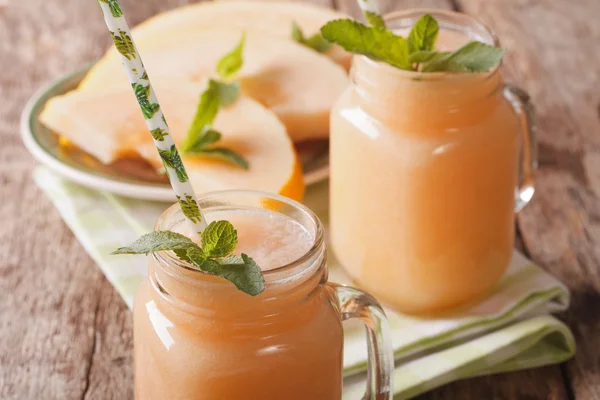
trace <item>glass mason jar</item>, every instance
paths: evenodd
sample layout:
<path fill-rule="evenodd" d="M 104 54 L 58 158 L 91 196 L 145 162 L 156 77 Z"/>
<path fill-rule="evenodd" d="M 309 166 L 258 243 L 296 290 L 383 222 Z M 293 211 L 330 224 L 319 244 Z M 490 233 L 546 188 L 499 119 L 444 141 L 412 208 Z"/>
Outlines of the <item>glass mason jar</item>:
<path fill-rule="evenodd" d="M 514 215 L 532 198 L 536 161 L 532 109 L 526 94 L 516 87 L 505 85 L 499 66 L 488 73 L 425 73 L 400 70 L 357 55 L 353 62 L 350 85 L 335 105 L 331 119 L 331 233 L 334 252 L 351 278 L 383 302 L 407 313 L 428 313 L 465 303 L 485 293 L 498 281 L 509 265 L 514 245 Z M 432 14 L 440 24 L 438 46 L 444 50 L 456 49 L 472 39 L 499 46 L 495 35 L 479 22 L 463 14 L 437 10 L 412 10 L 389 15 L 387 21 L 390 28 L 405 34 L 423 13 Z"/>
<path fill-rule="evenodd" d="M 200 206 L 208 216 L 212 211 L 263 210 L 280 213 L 298 222 L 312 235 L 312 245 L 309 251 L 293 263 L 263 272 L 266 283 L 264 293 L 254 297 L 237 290 L 231 283 L 192 269 L 169 252 L 156 253 L 150 258 L 149 274 L 136 295 L 134 308 L 135 398 L 139 400 L 201 400 L 229 399 L 262 400 L 323 400 L 342 399 L 342 384 L 343 320 L 354 318 L 361 320 L 367 326 L 369 351 L 369 385 L 365 399 L 391 399 L 393 356 L 385 314 L 373 297 L 359 290 L 327 282 L 328 274 L 322 224 L 310 210 L 296 202 L 280 196 L 245 191 L 211 193 L 200 199 Z M 177 230 L 177 226 L 185 222 L 179 207 L 175 204 L 162 215 L 155 226 L 155 230 Z"/>

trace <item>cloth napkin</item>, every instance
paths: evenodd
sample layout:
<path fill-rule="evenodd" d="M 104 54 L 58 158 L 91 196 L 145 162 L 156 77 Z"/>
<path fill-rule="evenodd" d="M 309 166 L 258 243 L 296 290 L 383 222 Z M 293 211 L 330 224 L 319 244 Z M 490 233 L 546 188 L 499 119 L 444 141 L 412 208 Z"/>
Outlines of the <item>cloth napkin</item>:
<path fill-rule="evenodd" d="M 515 251 L 510 267 L 495 289 L 484 300 L 434 319 L 406 316 L 390 309 L 386 310 L 391 328 L 396 361 L 394 392 L 396 399 L 409 398 L 449 382 L 474 376 L 535 367 L 562 362 L 575 354 L 575 343 L 569 328 L 550 314 L 568 308 L 569 292 L 562 283 Z M 131 308 L 135 292 L 147 273 L 146 257 L 109 256 L 110 252 L 137 239 L 142 234 L 151 231 L 155 222 L 169 204 L 123 198 L 109 193 L 94 191 L 64 179 L 44 167 L 38 167 L 34 173 L 34 178 L 40 188 L 46 193 L 83 246 Z M 361 399 L 365 389 L 367 354 L 364 327 L 351 322 L 345 323 L 344 366 L 344 400 Z M 311 187 L 304 202 L 328 225 L 328 184 L 325 182 Z M 351 283 L 337 264 L 330 253 L 330 280 L 341 283 Z"/>

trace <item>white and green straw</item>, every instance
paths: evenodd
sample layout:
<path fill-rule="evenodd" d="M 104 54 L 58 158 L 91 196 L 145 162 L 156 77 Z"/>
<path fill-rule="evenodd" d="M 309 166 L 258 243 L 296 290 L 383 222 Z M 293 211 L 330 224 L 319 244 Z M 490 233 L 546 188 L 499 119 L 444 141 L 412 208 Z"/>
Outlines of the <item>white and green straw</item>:
<path fill-rule="evenodd" d="M 172 137 L 167 123 L 132 37 L 131 33 L 122 10 L 117 0 L 97 0 L 102 10 L 106 24 L 109 30 L 117 50 L 120 54 L 122 63 L 128 75 L 134 92 L 158 152 L 162 160 L 170 182 L 180 205 L 183 213 L 194 226 L 196 232 L 202 232 L 206 227 L 206 221 L 199 207 L 195 194 L 180 156 Z"/>
<path fill-rule="evenodd" d="M 363 14 L 369 23 L 374 27 L 380 29 L 386 29 L 385 23 L 381 15 L 379 6 L 377 0 L 357 0 L 360 8 Z"/>
<path fill-rule="evenodd" d="M 363 13 L 371 13 L 375 14 L 380 15 L 380 11 L 379 6 L 377 1 L 373 0 L 358 0 L 359 7 L 360 7 Z"/>

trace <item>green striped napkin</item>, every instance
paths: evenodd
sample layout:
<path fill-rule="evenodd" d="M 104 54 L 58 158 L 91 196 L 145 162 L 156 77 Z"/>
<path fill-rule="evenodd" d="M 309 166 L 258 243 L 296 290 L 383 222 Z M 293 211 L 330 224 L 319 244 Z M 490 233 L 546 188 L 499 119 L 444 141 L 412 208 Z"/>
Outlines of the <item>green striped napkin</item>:
<path fill-rule="evenodd" d="M 567 326 L 549 314 L 566 309 L 569 302 L 569 292 L 563 284 L 515 251 L 509 270 L 494 290 L 482 301 L 440 318 L 430 319 L 411 317 L 387 309 L 397 363 L 395 373 L 395 391 L 397 399 L 409 398 L 454 380 L 480 375 L 529 368 L 561 362 L 571 357 L 575 351 L 575 342 Z M 136 289 L 146 275 L 146 259 L 142 257 L 115 257 L 107 255 L 113 250 L 136 239 L 153 228 L 155 222 L 169 204 L 129 199 L 102 192 L 94 191 L 65 180 L 44 167 L 38 167 L 34 173 L 35 180 L 52 201 L 79 240 L 122 296 L 127 305 L 131 307 Z M 361 398 L 365 388 L 365 373 L 367 354 L 364 330 L 360 325 L 350 322 L 345 324 L 344 383 L 344 399 L 353 400 Z M 326 225 L 328 220 L 328 184 L 323 183 L 310 188 L 305 203 L 319 215 Z M 350 283 L 335 261 L 330 260 L 330 280 L 342 283 Z"/>

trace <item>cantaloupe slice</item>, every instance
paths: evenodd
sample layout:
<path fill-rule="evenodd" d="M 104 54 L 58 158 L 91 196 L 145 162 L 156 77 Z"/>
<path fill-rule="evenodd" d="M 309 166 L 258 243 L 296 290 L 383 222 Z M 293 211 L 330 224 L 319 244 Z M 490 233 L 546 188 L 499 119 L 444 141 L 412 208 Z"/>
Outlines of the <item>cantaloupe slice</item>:
<path fill-rule="evenodd" d="M 274 111 L 284 124 L 293 141 L 329 137 L 329 111 L 346 86 L 348 79 L 343 68 L 313 50 L 288 40 L 255 32 L 247 32 L 244 53 L 244 64 L 238 75 L 245 93 Z M 175 41 L 168 37 L 138 45 L 151 80 L 157 77 L 168 77 L 201 82 L 208 76 L 214 75 L 215 67 L 221 57 L 237 45 L 244 32 L 233 29 L 217 29 L 197 30 L 190 30 Z M 102 60 L 89 72 L 79 88 L 82 92 L 93 92 L 112 87 L 125 87 L 129 85 L 119 59 L 110 57 Z"/>
<path fill-rule="evenodd" d="M 201 30 L 212 27 L 240 29 L 247 31 L 253 31 L 281 37 L 287 39 L 291 39 L 292 23 L 296 22 L 308 36 L 318 32 L 325 23 L 333 19 L 348 18 L 348 15 L 320 6 L 300 1 L 288 2 L 230 1 L 205 1 L 177 8 L 157 15 L 145 21 L 132 30 L 134 38 L 139 45 L 165 37 L 171 37 L 175 40 L 181 36 L 181 31 L 192 29 Z M 326 54 L 348 70 L 350 66 L 352 55 L 337 46 L 333 46 Z M 114 57 L 117 51 L 111 51 Z"/>
<path fill-rule="evenodd" d="M 302 172 L 297 161 L 296 153 L 283 125 L 271 111 L 249 98 L 241 96 L 234 104 L 220 111 L 213 126 L 224 135 L 218 145 L 235 150 L 248 160 L 250 167 L 247 171 L 223 162 L 199 157 L 182 157 L 193 186 L 199 193 L 227 189 L 250 189 L 282 194 L 300 200 L 304 191 Z M 162 164 L 130 88 L 107 90 L 101 93 L 85 93 L 77 91 L 50 100 L 40 117 L 42 123 L 74 144 L 105 163 L 111 163 L 124 154 L 139 154 L 159 170 Z M 166 84 L 162 83 L 154 87 L 177 144 L 183 140 L 194 116 L 203 85 L 171 81 Z"/>

